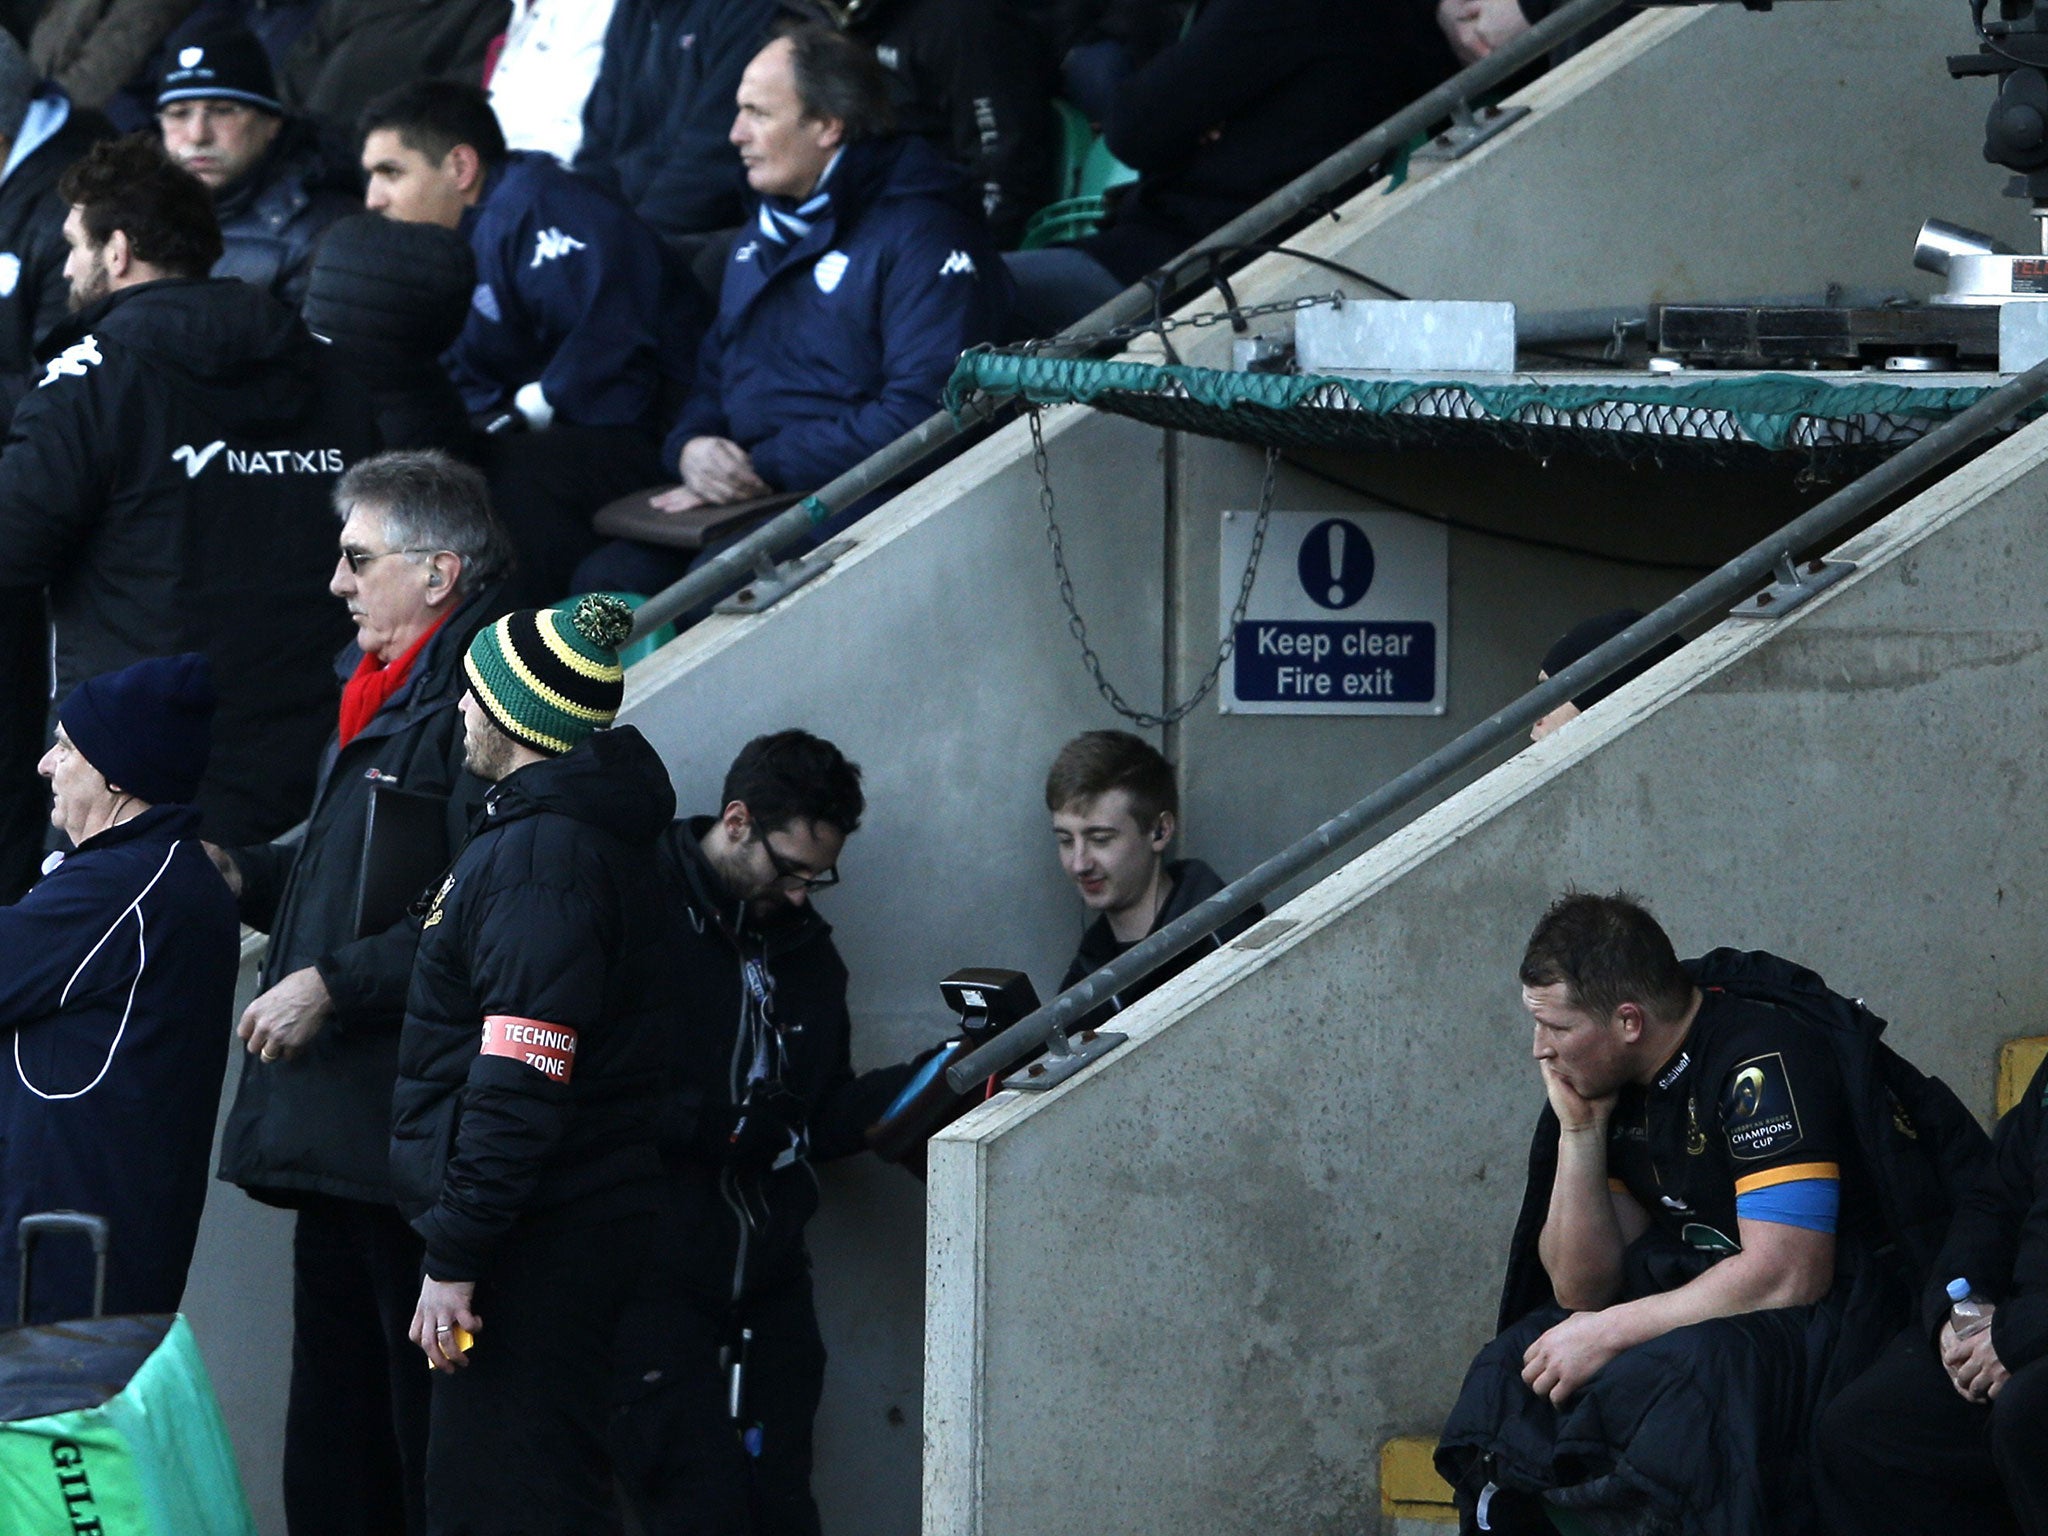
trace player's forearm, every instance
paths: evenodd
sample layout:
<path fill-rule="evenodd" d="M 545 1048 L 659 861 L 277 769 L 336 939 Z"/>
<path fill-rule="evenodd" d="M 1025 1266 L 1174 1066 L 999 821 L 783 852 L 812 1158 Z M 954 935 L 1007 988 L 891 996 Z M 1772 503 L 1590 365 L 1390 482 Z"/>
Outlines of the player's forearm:
<path fill-rule="evenodd" d="M 1831 1262 L 1824 1277 L 1813 1264 L 1789 1263 L 1778 1256 L 1745 1250 L 1720 1261 L 1688 1283 L 1673 1290 L 1611 1307 L 1607 1313 L 1627 1348 L 1657 1338 L 1674 1329 L 1720 1317 L 1816 1302 L 1825 1296 L 1833 1278 Z"/>
<path fill-rule="evenodd" d="M 1558 1163 L 1548 1214 L 1537 1248 L 1559 1304 L 1575 1311 L 1606 1307 L 1620 1293 L 1625 1243 L 1614 1213 L 1607 1182 L 1605 1126 L 1582 1132 L 1566 1131 L 1560 1137 Z"/>

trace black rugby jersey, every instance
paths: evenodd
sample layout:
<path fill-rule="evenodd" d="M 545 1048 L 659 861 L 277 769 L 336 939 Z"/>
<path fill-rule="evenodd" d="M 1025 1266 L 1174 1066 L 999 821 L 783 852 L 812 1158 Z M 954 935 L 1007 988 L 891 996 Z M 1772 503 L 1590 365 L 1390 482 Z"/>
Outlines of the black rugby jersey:
<path fill-rule="evenodd" d="M 1611 1186 L 1629 1192 L 1663 1233 L 1699 1251 L 1739 1252 L 1738 1199 L 1774 1200 L 1811 1181 L 1838 1181 L 1851 1134 L 1844 1113 L 1839 1075 L 1829 1046 L 1813 1027 L 1784 1011 L 1709 989 L 1683 1044 L 1648 1087 L 1625 1085 L 1609 1124 L 1608 1167 Z"/>

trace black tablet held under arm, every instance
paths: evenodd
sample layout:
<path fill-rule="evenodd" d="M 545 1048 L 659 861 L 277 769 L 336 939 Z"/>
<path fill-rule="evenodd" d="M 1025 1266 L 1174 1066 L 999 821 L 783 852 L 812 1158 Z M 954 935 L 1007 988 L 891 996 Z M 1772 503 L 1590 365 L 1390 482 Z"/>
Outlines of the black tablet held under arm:
<path fill-rule="evenodd" d="M 441 875 L 450 860 L 446 824 L 448 796 L 412 791 L 380 783 L 371 786 L 360 867 L 354 929 L 357 939 L 381 932 L 403 919 L 414 899 Z"/>

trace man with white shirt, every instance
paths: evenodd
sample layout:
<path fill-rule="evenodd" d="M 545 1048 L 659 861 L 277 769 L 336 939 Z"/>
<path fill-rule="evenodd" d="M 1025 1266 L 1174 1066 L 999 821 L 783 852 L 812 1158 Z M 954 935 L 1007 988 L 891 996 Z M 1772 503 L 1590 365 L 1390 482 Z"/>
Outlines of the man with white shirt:
<path fill-rule="evenodd" d="M 584 138 L 584 105 L 599 74 L 615 0 L 515 0 L 503 47 L 488 82 L 490 100 L 510 149 L 545 152 L 567 166 L 574 159 Z"/>

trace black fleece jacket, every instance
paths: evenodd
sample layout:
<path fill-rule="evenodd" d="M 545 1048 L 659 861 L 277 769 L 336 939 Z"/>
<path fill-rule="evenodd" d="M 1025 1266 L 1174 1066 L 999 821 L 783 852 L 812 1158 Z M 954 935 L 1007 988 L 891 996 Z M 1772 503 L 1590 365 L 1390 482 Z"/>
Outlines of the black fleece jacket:
<path fill-rule="evenodd" d="M 86 678 L 150 657 L 198 649 L 210 655 L 219 696 L 210 762 L 196 801 L 209 839 L 233 845 L 272 838 L 304 816 L 322 743 L 333 728 L 338 694 L 331 659 L 351 634 L 346 613 L 326 589 L 336 561 L 332 488 L 339 475 L 378 447 L 367 399 L 290 310 L 266 293 L 235 280 L 164 280 L 119 290 L 56 325 L 40 347 L 46 371 L 17 408 L 0 462 L 0 602 L 20 588 L 48 588 L 58 696 Z"/>
<path fill-rule="evenodd" d="M 661 864 L 673 903 L 671 945 L 682 969 L 683 1007 L 667 1037 L 671 1088 L 663 1118 L 661 1152 L 672 1177 L 656 1264 L 699 1295 L 722 1302 L 732 1294 L 741 1206 L 754 1214 L 743 1288 L 759 1290 L 806 1267 L 803 1230 L 819 1203 L 812 1163 L 863 1151 L 866 1131 L 910 1077 L 911 1064 L 892 1065 L 857 1075 L 852 1070 L 846 970 L 824 919 L 807 903 L 759 919 L 729 893 L 702 853 L 700 841 L 713 819 L 700 817 L 674 824 L 661 840 Z M 759 1037 L 767 1042 L 777 1129 L 735 1151 L 733 1137 Z M 766 969 L 769 1000 L 765 1010 L 753 1005 L 743 969 L 751 961 Z"/>
<path fill-rule="evenodd" d="M 1103 1026 L 1110 1018 L 1239 935 L 1266 916 L 1262 904 L 1254 906 L 1097 1006 L 1072 1027 L 1069 1033 Z M 1173 888 L 1147 934 L 1155 933 L 1222 890 L 1224 883 L 1212 868 L 1199 860 L 1172 861 L 1165 867 Z M 1098 918 L 1085 930 L 1079 948 L 1060 984 L 1063 993 L 1135 946 L 1115 938 L 1106 915 Z"/>
<path fill-rule="evenodd" d="M 592 1223 L 655 1208 L 661 1169 L 654 1142 L 668 1056 L 662 1036 L 674 1027 L 679 1001 L 669 900 L 656 867 L 655 841 L 674 815 L 674 798 L 665 766 L 637 730 L 627 726 L 598 732 L 565 756 L 520 768 L 490 789 L 474 833 L 424 914 L 398 1056 L 391 1143 L 392 1173 L 400 1208 L 425 1240 L 427 1273 L 440 1280 L 476 1280 L 486 1273 L 504 1235 L 529 1213 L 562 1212 Z"/>

